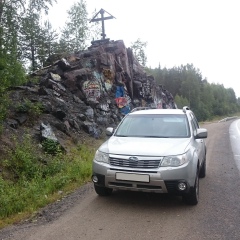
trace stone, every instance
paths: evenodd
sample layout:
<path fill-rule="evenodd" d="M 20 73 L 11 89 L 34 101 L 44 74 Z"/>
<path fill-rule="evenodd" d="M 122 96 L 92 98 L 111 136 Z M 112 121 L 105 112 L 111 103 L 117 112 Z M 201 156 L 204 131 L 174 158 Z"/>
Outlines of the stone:
<path fill-rule="evenodd" d="M 24 114 L 20 114 L 15 116 L 15 120 L 21 125 L 25 123 L 27 120 L 27 116 Z"/>
<path fill-rule="evenodd" d="M 52 79 L 52 80 L 57 81 L 61 81 L 61 77 L 57 74 L 55 74 L 51 72 L 50 71 L 50 75 Z"/>
<path fill-rule="evenodd" d="M 16 120 L 12 119 L 8 119 L 7 124 L 11 127 L 15 129 L 19 128 L 18 127 L 18 122 Z"/>
<path fill-rule="evenodd" d="M 41 136 L 42 140 L 47 139 L 52 140 L 58 142 L 58 140 L 55 135 L 50 125 L 50 124 L 45 125 L 44 123 L 41 123 L 40 128 L 41 132 Z"/>

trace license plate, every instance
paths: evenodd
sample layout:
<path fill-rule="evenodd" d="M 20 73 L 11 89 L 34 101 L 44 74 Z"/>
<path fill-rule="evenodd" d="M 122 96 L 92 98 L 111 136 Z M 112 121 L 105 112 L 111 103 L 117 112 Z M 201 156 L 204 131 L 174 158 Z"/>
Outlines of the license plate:
<path fill-rule="evenodd" d="M 140 174 L 124 173 L 116 173 L 116 180 L 134 181 L 139 182 L 145 182 L 149 183 L 150 181 L 149 175 L 144 174 Z"/>

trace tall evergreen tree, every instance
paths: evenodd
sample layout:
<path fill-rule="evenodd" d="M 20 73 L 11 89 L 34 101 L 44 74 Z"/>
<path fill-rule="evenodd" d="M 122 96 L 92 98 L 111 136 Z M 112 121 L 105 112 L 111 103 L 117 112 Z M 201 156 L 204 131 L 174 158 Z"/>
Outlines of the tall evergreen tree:
<path fill-rule="evenodd" d="M 37 69 L 42 66 L 45 58 L 45 50 L 43 50 L 43 46 L 45 49 L 47 44 L 48 39 L 45 39 L 46 33 L 46 28 L 41 26 L 41 15 L 43 11 L 46 15 L 49 9 L 49 5 L 51 5 L 57 0 L 29 0 L 24 16 L 22 18 L 22 22 L 20 30 L 20 37 L 19 35 L 21 49 L 21 53 L 22 61 L 24 61 L 26 65 L 29 65 L 29 71 L 33 71 Z"/>
<path fill-rule="evenodd" d="M 46 61 L 50 59 L 52 55 L 53 55 L 56 53 L 57 49 L 58 41 L 57 43 L 58 37 L 58 33 L 53 29 L 51 24 L 49 21 L 45 21 L 44 24 L 44 25 L 41 30 L 41 35 L 39 43 L 38 56 L 40 63 L 42 67 L 47 63 Z"/>
<path fill-rule="evenodd" d="M 6 89 L 11 86 L 17 85 L 23 83 L 25 80 L 25 73 L 20 62 L 18 60 L 19 56 L 18 51 L 18 31 L 19 17 L 18 13 L 21 12 L 24 1 L 18 0 L 20 1 L 14 0 L 10 1 L 6 0 L 0 0 L 0 104 L 0 134 L 2 129 L 2 121 L 5 117 L 7 112 L 8 106 L 8 101 Z"/>
<path fill-rule="evenodd" d="M 18 40 L 18 34 L 19 24 L 21 19 L 19 14 L 22 13 L 25 1 L 17 0 L 14 1 L 0 0 L 0 70 L 1 88 L 5 89 L 3 88 L 13 85 L 21 84 L 24 80 L 24 72 L 20 62 L 19 63 Z"/>
<path fill-rule="evenodd" d="M 22 23 L 20 40 L 21 42 L 22 59 L 26 64 L 30 63 L 29 71 L 30 70 L 35 71 L 40 65 L 37 53 L 38 48 L 40 47 L 41 29 L 39 22 L 40 21 L 40 17 L 39 13 L 35 13 L 35 10 L 34 12 L 31 6 L 30 6 L 25 17 L 23 18 Z"/>

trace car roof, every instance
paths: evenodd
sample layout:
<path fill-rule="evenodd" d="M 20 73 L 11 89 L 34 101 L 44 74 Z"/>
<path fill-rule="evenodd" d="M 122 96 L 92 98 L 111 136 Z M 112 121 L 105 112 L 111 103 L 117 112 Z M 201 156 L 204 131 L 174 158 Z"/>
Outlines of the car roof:
<path fill-rule="evenodd" d="M 178 114 L 182 115 L 186 113 L 182 110 L 184 109 L 146 109 L 144 110 L 139 110 L 131 112 L 130 115 L 136 115 L 141 114 L 141 115 L 145 114 L 143 115 L 156 114 Z"/>

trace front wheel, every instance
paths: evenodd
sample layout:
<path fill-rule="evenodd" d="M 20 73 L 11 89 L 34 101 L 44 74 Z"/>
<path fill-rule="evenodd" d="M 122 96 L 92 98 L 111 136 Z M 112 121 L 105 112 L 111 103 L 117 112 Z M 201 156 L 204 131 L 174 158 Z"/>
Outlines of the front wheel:
<path fill-rule="evenodd" d="M 199 177 L 198 173 L 197 173 L 195 181 L 195 183 L 194 187 L 190 189 L 189 193 L 188 193 L 184 195 L 183 196 L 183 200 L 189 205 L 197 205 L 199 200 Z"/>
<path fill-rule="evenodd" d="M 94 185 L 95 191 L 99 196 L 108 196 L 112 194 L 113 189 L 100 186 Z"/>
<path fill-rule="evenodd" d="M 204 178 L 206 175 L 206 156 L 205 156 L 204 160 L 200 169 L 199 176 L 200 178 Z"/>

